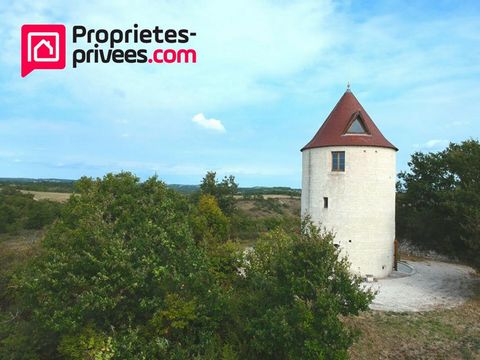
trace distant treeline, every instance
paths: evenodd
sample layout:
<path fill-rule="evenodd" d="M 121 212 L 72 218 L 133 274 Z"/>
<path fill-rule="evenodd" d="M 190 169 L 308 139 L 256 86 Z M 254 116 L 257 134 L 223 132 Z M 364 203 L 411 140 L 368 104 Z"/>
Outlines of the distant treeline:
<path fill-rule="evenodd" d="M 0 187 L 12 187 L 19 190 L 54 192 L 68 193 L 73 192 L 76 180 L 58 179 L 42 179 L 20 178 L 0 178 Z M 277 195 L 300 196 L 301 190 L 288 187 L 238 187 L 238 195 Z M 192 185 L 170 184 L 168 187 L 184 194 L 191 194 L 200 191 L 200 185 Z"/>
<path fill-rule="evenodd" d="M 59 179 L 41 179 L 19 178 L 0 178 L 0 188 L 4 188 L 9 187 L 19 190 L 39 191 L 50 192 L 57 192 L 68 193 L 73 192 L 74 188 L 75 180 Z"/>

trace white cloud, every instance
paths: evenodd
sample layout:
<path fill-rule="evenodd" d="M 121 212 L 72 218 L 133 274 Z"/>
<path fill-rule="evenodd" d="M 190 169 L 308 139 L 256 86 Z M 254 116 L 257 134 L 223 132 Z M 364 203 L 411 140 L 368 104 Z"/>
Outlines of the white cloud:
<path fill-rule="evenodd" d="M 429 140 L 425 145 L 426 147 L 431 148 L 439 146 L 444 146 L 448 144 L 448 140 L 432 139 L 433 140 Z"/>
<path fill-rule="evenodd" d="M 436 148 L 437 149 L 445 147 L 449 144 L 449 141 L 444 139 L 432 139 L 422 144 L 415 144 L 414 147 L 422 149 L 432 149 Z"/>
<path fill-rule="evenodd" d="M 192 121 L 205 128 L 213 130 L 220 132 L 224 132 L 226 131 L 221 121 L 213 118 L 207 119 L 204 115 L 203 113 L 199 113 L 193 116 Z"/>

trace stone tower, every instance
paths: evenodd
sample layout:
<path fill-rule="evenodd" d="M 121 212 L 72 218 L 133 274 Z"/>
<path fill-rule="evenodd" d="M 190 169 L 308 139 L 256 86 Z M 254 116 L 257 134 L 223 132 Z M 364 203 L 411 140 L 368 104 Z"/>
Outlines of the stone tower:
<path fill-rule="evenodd" d="M 334 242 L 349 259 L 352 272 L 363 276 L 370 275 L 379 278 L 387 276 L 392 270 L 394 258 L 396 153 L 398 149 L 385 138 L 356 98 L 348 88 L 311 141 L 302 150 L 302 189 L 301 206 L 302 216 L 310 215 L 313 222 L 332 231 L 336 234 Z"/>

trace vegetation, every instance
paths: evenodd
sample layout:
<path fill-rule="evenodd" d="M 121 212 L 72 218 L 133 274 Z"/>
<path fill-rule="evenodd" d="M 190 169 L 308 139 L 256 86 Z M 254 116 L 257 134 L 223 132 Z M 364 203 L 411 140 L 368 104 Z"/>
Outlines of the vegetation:
<path fill-rule="evenodd" d="M 202 183 L 200 185 L 200 193 L 203 195 L 209 195 L 215 197 L 221 210 L 224 214 L 228 216 L 232 215 L 235 210 L 235 199 L 234 197 L 237 193 L 238 185 L 235 181 L 234 176 L 224 177 L 220 183 L 216 178 L 216 172 L 207 172 L 206 176 L 202 179 Z"/>
<path fill-rule="evenodd" d="M 211 195 L 201 195 L 197 205 L 193 211 L 193 218 L 192 222 L 193 226 L 194 234 L 197 243 L 203 243 L 210 247 L 223 243 L 229 238 L 230 224 L 229 220 L 225 214 L 221 210 L 215 197 Z"/>
<path fill-rule="evenodd" d="M 449 359 L 456 360 L 460 359 L 471 360 L 479 358 L 480 350 L 480 298 L 478 293 L 477 297 L 464 304 L 452 309 L 441 309 L 425 312 L 407 312 L 403 313 L 381 312 L 364 312 L 357 317 L 350 317 L 345 319 L 346 323 L 359 329 L 361 333 L 360 339 L 349 349 L 350 358 L 359 360 L 382 359 L 421 359 L 428 360 Z"/>
<path fill-rule="evenodd" d="M 59 216 L 61 204 L 47 200 L 35 201 L 32 194 L 25 194 L 12 188 L 4 188 L 0 190 L 0 234 L 5 233 L 14 233 L 26 229 L 40 229 L 51 223 Z"/>
<path fill-rule="evenodd" d="M 480 268 L 480 143 L 475 140 L 468 140 L 458 144 L 451 143 L 444 151 L 426 154 L 419 152 L 413 154 L 409 163 L 410 171 L 399 173 L 399 179 L 397 200 L 397 235 L 408 239 L 425 248 L 458 258 Z"/>
<path fill-rule="evenodd" d="M 340 315 L 356 315 L 361 311 L 367 309 L 373 295 L 360 289 L 360 279 L 351 275 L 346 259 L 339 259 L 337 250 L 333 245 L 333 236 L 329 233 L 322 233 L 310 224 L 305 222 L 302 234 L 298 236 L 292 236 L 281 230 L 276 230 L 268 233 L 256 244 L 255 251 L 249 252 L 244 263 L 245 275 L 239 285 L 234 314 L 241 315 L 235 322 L 234 336 L 240 343 L 240 358 L 256 359 L 347 359 L 347 351 L 355 337 L 355 333 L 341 322 Z"/>
<path fill-rule="evenodd" d="M 264 234 L 279 227 L 292 234 L 299 234 L 300 230 L 300 211 L 298 199 L 264 199 L 261 197 L 254 200 L 244 199 L 237 199 L 237 208 L 234 214 L 231 218 L 231 237 L 240 243 L 247 246 L 251 246 Z"/>
<path fill-rule="evenodd" d="M 40 179 L 18 178 L 0 178 L 0 187 L 10 187 L 21 190 L 47 192 L 69 193 L 73 192 L 76 180 L 56 179 Z M 237 194 L 245 196 L 266 195 L 283 195 L 295 197 L 299 197 L 301 194 L 301 189 L 296 189 L 288 187 L 268 187 L 256 186 L 254 187 L 238 187 Z M 189 195 L 200 192 L 200 185 L 167 184 L 168 187 L 183 194 Z"/>
<path fill-rule="evenodd" d="M 249 196 L 262 195 L 285 195 L 295 197 L 300 197 L 301 193 L 301 189 L 295 189 L 288 187 L 260 187 L 256 186 L 258 187 L 253 187 L 249 188 L 241 187 L 238 188 L 239 193 L 247 197 Z"/>
<path fill-rule="evenodd" d="M 97 179 L 83 178 L 76 183 L 76 195 L 71 197 L 63 209 L 60 217 L 49 229 L 37 249 L 38 256 L 10 267 L 3 282 L 0 313 L 0 359 L 293 359 L 346 358 L 348 349 L 355 337 L 355 332 L 341 320 L 344 315 L 357 314 L 368 307 L 372 294 L 361 289 L 357 278 L 349 274 L 347 261 L 341 258 L 332 243 L 332 235 L 319 230 L 307 223 L 301 231 L 292 232 L 278 228 L 262 235 L 254 249 L 244 253 L 231 243 L 232 225 L 236 210 L 220 199 L 231 199 L 233 191 L 225 191 L 221 181 L 190 200 L 154 178 L 142 182 L 128 172 Z M 228 188 L 233 190 L 234 178 L 228 178 Z M 223 212 L 221 207 L 232 210 L 232 216 Z"/>
<path fill-rule="evenodd" d="M 341 258 L 332 243 L 332 234 L 319 230 L 308 223 L 300 224 L 297 194 L 294 189 L 277 188 L 282 197 L 267 197 L 265 188 L 240 189 L 233 176 L 217 180 L 215 172 L 208 172 L 200 185 L 176 189 L 153 178 L 143 182 L 129 173 L 110 174 L 101 179 L 83 178 L 77 182 L 18 180 L 0 180 L 0 250 L 0 359 L 343 359 L 349 356 L 356 359 L 383 358 L 474 358 L 479 352 L 478 297 L 455 309 L 409 314 L 365 312 L 373 294 L 361 289 L 359 279 L 349 273 L 347 261 Z M 469 139 L 437 153 L 414 153 L 409 164 L 410 170 L 399 175 L 397 202 L 397 234 L 423 247 L 456 257 L 479 268 L 480 225 L 480 143 Z M 62 191 L 76 191 L 65 205 L 45 200 L 38 201 L 20 190 Z M 30 241 L 15 241 L 19 233 Z M 359 329 L 363 334 L 356 344 Z M 32 241 L 45 234 L 41 241 Z"/>
<path fill-rule="evenodd" d="M 39 191 L 46 192 L 50 192 L 69 193 L 73 191 L 75 180 L 53 179 L 38 179 L 16 178 L 0 178 L 0 187 L 7 188 L 13 188 L 19 190 Z"/>

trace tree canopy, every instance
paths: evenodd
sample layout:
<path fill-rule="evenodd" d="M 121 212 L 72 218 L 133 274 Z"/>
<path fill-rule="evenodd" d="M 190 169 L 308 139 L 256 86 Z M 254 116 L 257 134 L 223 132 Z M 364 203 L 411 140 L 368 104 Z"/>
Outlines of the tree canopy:
<path fill-rule="evenodd" d="M 216 172 L 209 171 L 202 180 L 202 182 L 200 185 L 200 190 L 201 194 L 214 196 L 217 200 L 219 206 L 222 211 L 228 216 L 232 215 L 235 209 L 235 202 L 234 195 L 236 195 L 238 191 L 238 185 L 235 181 L 235 177 L 231 175 L 227 177 L 226 175 L 220 182 L 216 178 Z"/>
<path fill-rule="evenodd" d="M 49 229 L 40 246 L 40 254 L 27 263 L 23 270 L 16 275 L 11 286 L 16 289 L 18 317 L 0 322 L 0 358 L 50 359 L 343 359 L 355 333 L 340 320 L 342 315 L 355 314 L 367 308 L 373 294 L 361 288 L 359 279 L 349 273 L 347 260 L 341 258 L 332 243 L 332 234 L 321 232 L 310 224 L 299 234 L 291 234 L 278 229 L 266 234 L 254 248 L 245 253 L 231 243 L 217 240 L 215 232 L 224 227 L 225 219 L 213 196 L 204 195 L 199 204 L 191 204 L 186 197 L 168 188 L 154 177 L 142 182 L 130 173 L 107 174 L 103 179 L 83 178 L 76 183 L 76 191 L 65 206 L 59 219 Z M 200 209 L 204 215 L 199 219 L 197 215 Z"/>
<path fill-rule="evenodd" d="M 444 150 L 432 153 L 425 153 L 417 152 L 413 154 L 409 163 L 410 171 L 400 173 L 398 186 L 397 233 L 400 237 L 405 237 L 426 248 L 433 249 L 445 254 L 455 256 L 472 264 L 478 268 L 480 264 L 480 143 L 476 140 L 468 140 L 458 144 L 452 143 Z"/>

